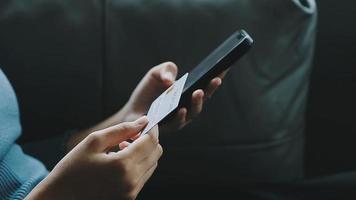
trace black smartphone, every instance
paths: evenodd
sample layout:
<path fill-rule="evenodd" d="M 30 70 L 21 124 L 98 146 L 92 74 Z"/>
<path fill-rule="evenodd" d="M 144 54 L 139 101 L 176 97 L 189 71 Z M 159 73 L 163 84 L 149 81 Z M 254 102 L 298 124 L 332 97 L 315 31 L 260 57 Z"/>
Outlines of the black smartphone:
<path fill-rule="evenodd" d="M 244 55 L 246 54 L 253 44 L 253 40 L 249 34 L 245 30 L 241 30 L 234 33 L 219 46 L 203 60 L 192 70 L 189 73 L 186 81 L 184 87 L 178 107 L 163 120 L 162 123 L 166 122 L 167 120 L 171 118 L 178 109 L 182 107 L 188 107 L 189 109 L 192 94 L 195 90 L 199 89 L 203 89 L 208 86 L 211 80 L 216 77 L 230 67 L 236 62 Z"/>
<path fill-rule="evenodd" d="M 231 66 L 237 61 L 244 55 L 248 52 L 253 43 L 253 40 L 249 34 L 244 30 L 241 30 L 234 33 L 219 46 L 202 61 L 191 71 L 189 73 L 183 91 L 180 102 L 179 107 L 185 106 L 189 106 L 192 93 L 198 89 L 204 89 L 209 84 L 212 79 L 216 77 Z"/>
<path fill-rule="evenodd" d="M 242 30 L 234 33 L 224 42 L 218 47 L 190 72 L 184 75 L 179 79 L 169 88 L 153 101 L 148 111 L 147 116 L 149 123 L 141 133 L 141 135 L 148 133 L 151 128 L 158 124 L 163 124 L 169 120 L 174 116 L 178 109 L 184 106 L 189 108 L 191 101 L 191 96 L 194 91 L 198 89 L 203 89 L 207 87 L 211 80 L 228 68 L 238 60 L 249 50 L 252 45 L 253 41 L 246 31 Z"/>

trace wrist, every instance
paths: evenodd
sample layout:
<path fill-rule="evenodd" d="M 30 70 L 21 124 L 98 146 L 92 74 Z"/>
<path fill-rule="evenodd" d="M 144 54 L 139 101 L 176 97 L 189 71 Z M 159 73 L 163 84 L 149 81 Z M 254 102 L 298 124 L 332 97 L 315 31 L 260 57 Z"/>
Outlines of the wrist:
<path fill-rule="evenodd" d="M 61 195 L 55 195 L 55 192 L 56 190 L 53 184 L 47 179 L 51 179 L 51 177 L 47 177 L 39 183 L 26 197 L 25 200 L 50 200 L 61 199 Z"/>
<path fill-rule="evenodd" d="M 137 119 L 143 115 L 135 111 L 134 108 L 130 102 L 127 102 L 120 110 L 107 119 L 96 125 L 90 128 L 79 131 L 73 134 L 71 134 L 66 143 L 67 151 L 69 151 L 73 148 L 88 135 L 93 132 L 100 130 L 119 124 L 123 122 L 128 122 L 133 121 Z"/>
<path fill-rule="evenodd" d="M 119 111 L 114 115 L 117 120 L 118 120 L 117 122 L 119 123 L 126 122 L 128 121 L 130 117 L 127 115 L 130 115 L 132 108 L 133 107 L 131 107 L 129 102 L 128 102 L 119 110 L 121 111 Z"/>

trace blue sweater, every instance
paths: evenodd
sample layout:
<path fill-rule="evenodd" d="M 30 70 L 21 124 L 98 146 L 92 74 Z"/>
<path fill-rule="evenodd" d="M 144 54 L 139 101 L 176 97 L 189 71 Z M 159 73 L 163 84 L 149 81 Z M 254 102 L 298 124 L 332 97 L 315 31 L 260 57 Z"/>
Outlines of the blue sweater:
<path fill-rule="evenodd" d="M 21 134 L 21 128 L 19 116 L 19 111 L 15 94 L 8 81 L 0 68 L 0 199 L 24 199 L 29 192 L 45 177 L 48 173 L 44 165 L 37 160 L 23 153 L 21 147 L 14 143 Z"/>

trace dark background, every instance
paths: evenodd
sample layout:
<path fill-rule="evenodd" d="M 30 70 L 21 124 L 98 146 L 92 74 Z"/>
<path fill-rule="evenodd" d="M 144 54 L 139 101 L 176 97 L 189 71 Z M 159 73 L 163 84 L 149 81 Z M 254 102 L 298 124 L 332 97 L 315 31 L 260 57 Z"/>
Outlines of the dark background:
<path fill-rule="evenodd" d="M 319 10 L 319 20 L 314 68 L 312 72 L 312 77 L 307 111 L 306 150 L 306 171 L 308 176 L 314 176 L 352 170 L 356 170 L 356 104 L 356 54 L 356 25 L 355 21 L 356 17 L 356 2 L 352 1 L 343 1 L 324 0 L 317 1 Z"/>
<path fill-rule="evenodd" d="M 23 130 L 31 129 L 44 135 L 50 135 L 32 122 L 41 121 L 49 127 L 56 127 L 58 122 L 62 123 L 63 127 L 75 127 L 79 122 L 70 119 L 73 118 L 81 118 L 80 126 L 92 124 L 103 116 L 101 105 L 103 100 L 99 91 L 103 83 L 100 67 L 104 59 L 103 45 L 100 41 L 103 37 L 101 30 L 103 16 L 101 4 L 91 5 L 78 0 L 76 4 L 70 6 L 72 14 L 67 17 L 69 11 L 64 13 L 55 10 L 61 6 L 49 4 L 50 18 L 47 25 L 40 20 L 45 11 L 33 11 L 36 15 L 29 11 L 9 21 L 6 17 L 2 17 L 1 23 L 8 31 L 0 31 L 0 38 L 10 38 L 1 42 L 1 46 L 8 47 L 0 56 L 1 64 L 9 77 L 18 93 L 20 104 L 30 114 Z M 356 2 L 348 1 L 318 0 L 319 20 L 316 49 L 307 110 L 306 149 L 305 155 L 306 161 L 306 172 L 309 177 L 352 170 L 356 170 L 356 116 L 356 68 L 355 50 L 356 40 Z M 71 118 L 65 118 L 58 117 L 54 119 L 37 111 L 38 106 L 56 113 L 66 112 Z M 58 84 L 50 79 L 58 74 L 64 75 L 66 80 Z M 44 34 L 36 37 L 18 30 L 22 29 Z M 37 87 L 36 83 L 41 90 L 26 90 L 18 86 L 28 86 Z M 68 68 L 59 68 L 55 65 L 47 66 L 42 63 L 60 63 Z M 77 20 L 90 20 L 90 23 L 67 23 Z M 39 102 L 32 100 L 43 96 L 49 98 Z M 40 77 L 36 76 L 37 71 L 48 72 Z M 24 66 L 18 74 L 16 68 L 12 66 Z M 81 91 L 86 94 L 78 98 L 77 91 Z M 19 50 L 23 56 L 20 60 L 16 55 Z M 46 35 L 40 30 L 48 26 Z M 9 1 L 1 1 L 0 6 L 6 5 Z M 41 47 L 34 51 L 31 47 L 36 45 Z M 54 26 L 50 21 L 54 19 L 58 20 Z M 58 128 L 56 132 L 60 133 L 65 130 Z M 25 97 L 33 101 L 21 101 Z M 98 56 L 82 57 L 87 54 Z M 52 0 L 61 5 L 62 1 Z M 72 109 L 71 105 L 77 105 L 76 109 Z M 82 5 L 88 5 L 88 8 L 81 8 Z M 93 73 L 80 73 L 86 70 Z M 62 37 L 56 37 L 60 31 Z M 46 43 L 42 41 L 53 41 L 53 43 Z M 11 68 L 5 63 L 12 63 Z M 71 90 L 63 90 L 62 86 Z M 56 102 L 52 99 L 62 99 Z M 78 77 L 83 81 L 77 82 Z M 32 63 L 31 67 L 25 64 Z M 70 85 L 73 81 L 77 84 Z M 68 84 L 63 86 L 63 82 Z"/>

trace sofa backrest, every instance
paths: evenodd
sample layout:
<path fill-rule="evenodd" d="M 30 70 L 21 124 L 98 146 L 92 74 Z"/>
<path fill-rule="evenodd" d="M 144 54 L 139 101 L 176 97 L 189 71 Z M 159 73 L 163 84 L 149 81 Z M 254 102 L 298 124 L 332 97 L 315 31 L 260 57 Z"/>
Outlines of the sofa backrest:
<path fill-rule="evenodd" d="M 318 1 L 319 13 L 318 31 L 315 56 L 314 69 L 312 72 L 310 94 L 307 111 L 306 148 L 307 173 L 311 176 L 323 175 L 333 173 L 337 173 L 356 169 L 356 162 L 354 155 L 356 151 L 356 147 L 354 144 L 356 140 L 356 122 L 355 124 L 356 100 L 356 61 L 355 57 L 356 31 L 354 20 L 356 16 L 355 10 L 356 2 L 352 1 L 343 2 L 330 0 Z"/>
<path fill-rule="evenodd" d="M 102 118 L 102 89 L 103 49 L 102 40 L 103 36 L 102 25 L 102 6 L 96 1 L 63 1 L 59 0 L 43 1 L 28 1 L 14 0 L 0 2 L 0 65 L 4 70 L 13 84 L 17 93 L 20 105 L 24 133 L 23 140 L 31 140 L 46 137 L 64 132 L 67 128 L 83 127 L 96 122 Z"/>
<path fill-rule="evenodd" d="M 224 85 L 208 103 L 206 109 L 198 119 L 178 135 L 173 135 L 161 141 L 167 146 L 166 154 L 168 159 L 162 161 L 163 170 L 161 174 L 163 178 L 171 178 L 172 173 L 177 179 L 189 176 L 194 182 L 203 177 L 216 180 L 229 179 L 271 181 L 298 179 L 302 176 L 303 154 L 304 115 L 314 41 L 316 18 L 316 9 L 314 0 L 301 1 L 297 0 L 276 0 L 272 1 L 248 0 L 208 0 L 204 1 L 192 0 L 120 0 L 92 1 L 46 0 L 38 1 L 14 0 L 1 3 L 0 25 L 3 31 L 0 32 L 0 63 L 12 81 L 18 94 L 21 108 L 24 131 L 24 140 L 47 137 L 70 129 L 87 127 L 113 113 L 124 104 L 138 81 L 148 69 L 157 64 L 169 60 L 176 62 L 180 67 L 180 74 L 190 70 L 203 58 L 230 34 L 238 29 L 244 28 L 255 38 L 255 45 L 246 57 L 233 67 L 226 79 Z M 182 164 L 191 166 L 189 171 L 179 169 Z M 211 174 L 212 171 L 221 173 Z"/>

